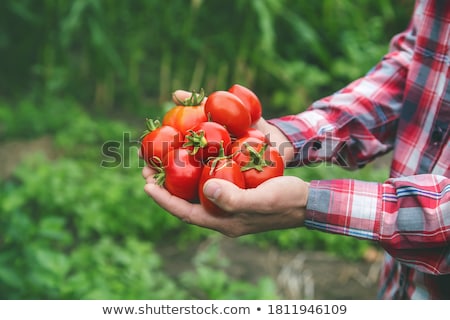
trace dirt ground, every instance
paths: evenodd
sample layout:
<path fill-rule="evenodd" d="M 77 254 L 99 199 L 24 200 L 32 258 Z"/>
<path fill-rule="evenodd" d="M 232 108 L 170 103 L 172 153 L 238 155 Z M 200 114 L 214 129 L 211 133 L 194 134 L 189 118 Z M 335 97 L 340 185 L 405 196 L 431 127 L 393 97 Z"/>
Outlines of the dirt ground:
<path fill-rule="evenodd" d="M 381 263 L 381 253 L 377 251 L 368 252 L 366 260 L 355 262 L 333 256 L 324 252 L 291 252 L 281 251 L 275 248 L 263 249 L 253 246 L 240 243 L 237 239 L 228 238 L 224 236 L 218 241 L 220 256 L 229 262 L 227 273 L 235 279 L 255 282 L 262 277 L 269 277 L 275 281 L 280 298 L 288 300 L 295 299 L 346 300 L 371 300 L 376 298 L 378 279 Z M 208 243 L 202 243 L 196 248 L 191 248 L 187 250 L 181 250 L 169 245 L 165 247 L 157 247 L 158 251 L 166 262 L 170 260 L 171 264 L 165 264 L 166 270 L 169 274 L 177 275 L 184 271 L 189 270 L 192 266 L 192 259 L 198 251 L 205 249 Z"/>
<path fill-rule="evenodd" d="M 233 278 L 250 281 L 255 281 L 265 276 L 274 279 L 280 296 L 284 299 L 324 299 L 328 300 L 353 299 L 363 300 L 376 298 L 377 284 L 381 261 L 380 252 L 368 252 L 366 261 L 353 262 L 322 252 L 287 252 L 278 250 L 274 248 L 267 250 L 243 244 L 235 239 L 224 237 L 219 239 L 220 254 L 230 262 L 227 271 Z M 0 159 L 2 163 L 0 167 L 0 179 L 4 179 L 9 176 L 17 163 L 24 157 L 36 151 L 44 152 L 53 159 L 58 154 L 52 147 L 51 137 L 45 136 L 31 141 L 14 141 L 0 144 Z M 201 242 L 197 248 L 181 251 L 173 246 L 159 247 L 158 251 L 166 262 L 170 260 L 171 264 L 165 263 L 167 272 L 176 275 L 192 267 L 191 262 L 197 251 L 207 244 Z"/>

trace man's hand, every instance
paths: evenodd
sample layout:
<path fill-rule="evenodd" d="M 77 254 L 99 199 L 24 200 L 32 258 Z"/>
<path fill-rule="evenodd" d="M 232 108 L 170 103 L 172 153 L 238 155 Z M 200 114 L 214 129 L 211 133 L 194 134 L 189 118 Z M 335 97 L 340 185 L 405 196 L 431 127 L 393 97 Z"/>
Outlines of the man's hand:
<path fill-rule="evenodd" d="M 146 183 L 144 190 L 160 206 L 171 214 L 188 223 L 215 230 L 232 237 L 272 230 L 291 228 L 303 226 L 309 184 L 296 177 L 284 176 L 273 178 L 252 189 L 241 189 L 230 182 L 220 179 L 210 179 L 205 183 L 203 191 L 208 198 L 230 215 L 226 216 L 214 216 L 209 213 L 199 204 L 193 204 L 170 194 L 166 189 L 156 184 L 153 176 L 156 172 L 146 165 L 142 172 Z M 277 147 L 286 163 L 293 159 L 294 151 L 292 145 L 283 133 L 262 118 L 253 126 L 264 133 L 272 144 Z M 192 93 L 184 90 L 176 90 L 173 94 L 174 102 L 181 101 L 189 98 Z"/>
<path fill-rule="evenodd" d="M 253 189 L 241 189 L 226 180 L 218 179 L 211 179 L 204 186 L 205 195 L 221 208 L 231 214 L 225 217 L 214 216 L 205 211 L 200 204 L 193 204 L 172 195 L 165 189 L 155 184 L 153 176 L 155 172 L 150 167 L 145 167 L 142 172 L 146 184 L 144 190 L 159 205 L 168 212 L 186 222 L 218 231 L 230 237 L 234 237 L 271 230 L 291 228 L 303 226 L 304 222 L 305 209 L 308 195 L 308 184 L 297 177 L 284 176 L 271 179 Z"/>

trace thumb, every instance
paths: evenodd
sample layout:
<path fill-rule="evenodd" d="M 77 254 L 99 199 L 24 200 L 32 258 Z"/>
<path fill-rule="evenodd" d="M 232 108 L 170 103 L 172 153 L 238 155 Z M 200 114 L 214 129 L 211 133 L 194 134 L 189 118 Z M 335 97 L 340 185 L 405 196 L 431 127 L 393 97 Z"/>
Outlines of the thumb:
<path fill-rule="evenodd" d="M 204 195 L 210 200 L 218 206 L 224 210 L 230 212 L 245 211 L 255 206 L 254 200 L 258 198 L 251 195 L 252 193 L 256 192 L 256 189 L 242 189 L 237 186 L 233 183 L 227 180 L 214 178 L 206 182 L 203 188 Z"/>
<path fill-rule="evenodd" d="M 217 200 L 222 192 L 223 187 L 222 184 L 223 180 L 219 179 L 209 179 L 205 184 L 203 190 L 205 196 L 210 200 L 214 202 Z"/>
<path fill-rule="evenodd" d="M 283 211 L 290 210 L 293 208 L 304 210 L 308 198 L 309 184 L 298 178 L 293 176 L 282 176 L 267 180 L 256 188 L 242 189 L 238 187 L 230 181 L 215 178 L 207 181 L 203 188 L 204 195 L 222 209 L 229 212 L 269 212 L 274 210 Z"/>

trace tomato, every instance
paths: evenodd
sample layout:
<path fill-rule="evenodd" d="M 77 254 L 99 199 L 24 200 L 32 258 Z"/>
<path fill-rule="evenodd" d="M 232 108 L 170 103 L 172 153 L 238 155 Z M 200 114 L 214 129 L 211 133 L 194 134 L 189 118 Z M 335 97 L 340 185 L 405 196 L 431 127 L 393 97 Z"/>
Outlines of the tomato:
<path fill-rule="evenodd" d="M 251 136 L 244 136 L 234 141 L 231 146 L 231 154 L 233 155 L 233 159 L 243 168 L 249 161 L 250 154 L 249 153 L 248 146 L 252 147 L 256 152 L 260 152 L 267 143 L 259 138 Z"/>
<path fill-rule="evenodd" d="M 240 99 L 235 95 L 227 91 L 216 91 L 209 95 L 209 96 L 205 103 L 205 113 L 208 119 L 224 126 L 234 136 L 238 137 L 244 134 L 251 124 L 251 117 L 249 112 Z"/>
<path fill-rule="evenodd" d="M 240 139 L 244 139 L 249 137 L 256 138 L 262 141 L 269 143 L 269 140 L 267 136 L 265 136 L 263 132 L 257 129 L 251 127 L 247 129 L 247 130 L 240 138 Z"/>
<path fill-rule="evenodd" d="M 232 93 L 238 97 L 243 103 L 249 111 L 251 118 L 251 123 L 253 124 L 262 117 L 262 106 L 260 101 L 256 94 L 248 88 L 238 84 L 235 84 L 227 90 Z"/>
<path fill-rule="evenodd" d="M 163 161 L 163 165 L 158 168 L 158 173 L 154 175 L 159 185 L 163 184 L 164 186 L 171 194 L 189 201 L 194 202 L 198 199 L 198 186 L 203 167 L 201 163 L 199 162 L 191 155 L 189 150 L 184 148 L 180 148 L 176 149 L 173 149 L 169 151 Z"/>
<path fill-rule="evenodd" d="M 160 162 L 170 150 L 181 147 L 183 143 L 183 135 L 176 129 L 170 126 L 161 126 L 160 122 L 156 120 L 148 119 L 146 121 L 147 129 L 144 133 L 141 139 L 141 154 L 146 163 L 152 167 L 155 162 Z"/>
<path fill-rule="evenodd" d="M 240 166 L 245 180 L 246 188 L 254 188 L 256 187 L 268 179 L 283 175 L 284 171 L 284 161 L 277 149 L 264 142 L 258 142 L 253 138 L 249 138 L 245 140 L 242 139 L 235 144 L 232 149 L 234 159 Z"/>
<path fill-rule="evenodd" d="M 217 158 L 210 160 L 204 167 L 202 171 L 198 188 L 199 192 L 199 200 L 202 205 L 210 214 L 218 216 L 225 216 L 230 214 L 220 208 L 212 202 L 204 195 L 203 190 L 204 185 L 209 179 L 214 178 L 224 179 L 229 181 L 235 184 L 240 188 L 245 188 L 245 180 L 240 167 L 232 158 L 226 157 L 217 157 Z"/>
<path fill-rule="evenodd" d="M 184 135 L 191 129 L 199 123 L 207 121 L 207 118 L 204 109 L 204 105 L 200 104 L 204 97 L 204 93 L 202 90 L 199 95 L 193 91 L 191 97 L 183 101 L 178 100 L 178 104 L 170 109 L 163 117 L 162 124 L 171 126 L 177 129 Z"/>
<path fill-rule="evenodd" d="M 191 150 L 191 153 L 200 161 L 205 161 L 211 157 L 217 157 L 220 152 L 220 148 L 223 147 L 225 151 L 225 155 L 228 155 L 231 147 L 231 138 L 227 130 L 221 125 L 215 122 L 202 122 L 189 131 L 185 138 L 186 142 L 183 146 Z"/>

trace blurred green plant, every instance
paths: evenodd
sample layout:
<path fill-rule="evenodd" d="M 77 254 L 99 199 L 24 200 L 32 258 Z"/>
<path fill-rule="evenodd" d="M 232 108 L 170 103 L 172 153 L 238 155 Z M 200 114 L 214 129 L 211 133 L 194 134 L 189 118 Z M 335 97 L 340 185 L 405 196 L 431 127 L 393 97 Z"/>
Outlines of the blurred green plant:
<path fill-rule="evenodd" d="M 217 243 L 212 236 L 212 242 L 203 248 L 193 259 L 194 270 L 183 273 L 180 278 L 181 285 L 190 291 L 195 292 L 197 297 L 201 299 L 278 299 L 277 289 L 272 278 L 266 277 L 261 277 L 257 283 L 238 281 L 233 281 L 227 272 L 230 262 L 225 258 L 221 254 Z"/>
<path fill-rule="evenodd" d="M 182 88 L 190 90 L 202 87 L 209 93 L 213 90 L 228 88 L 232 83 L 241 83 L 254 89 L 263 100 L 266 116 L 301 111 L 314 100 L 335 91 L 350 81 L 367 72 L 387 51 L 390 38 L 405 28 L 413 8 L 413 0 L 307 1 L 286 0 L 188 1 L 178 0 L 167 2 L 155 0 L 135 1 L 78 0 L 67 2 L 49 0 L 38 2 L 30 0 L 21 1 L 5 0 L 0 3 L 0 72 L 0 94 L 5 97 L 21 97 L 23 93 L 34 92 L 44 95 L 70 96 L 91 109 L 106 114 L 116 112 L 143 115 L 151 101 L 159 103 L 152 106 L 158 109 L 174 89 Z"/>
<path fill-rule="evenodd" d="M 31 155 L 24 163 L 19 164 L 14 177 L 1 185 L 2 198 L 0 202 L 1 219 L 0 236 L 0 260 L 4 262 L 0 266 L 0 283 L 2 298 L 72 299 L 87 298 L 109 299 L 186 297 L 162 271 L 160 258 L 152 248 L 152 241 L 164 238 L 177 224 L 176 220 L 154 212 L 155 205 L 142 197 L 142 191 L 137 188 L 142 182 L 138 174 L 130 175 L 124 170 L 99 169 L 97 160 L 91 163 L 67 158 L 54 161 L 38 155 Z"/>

